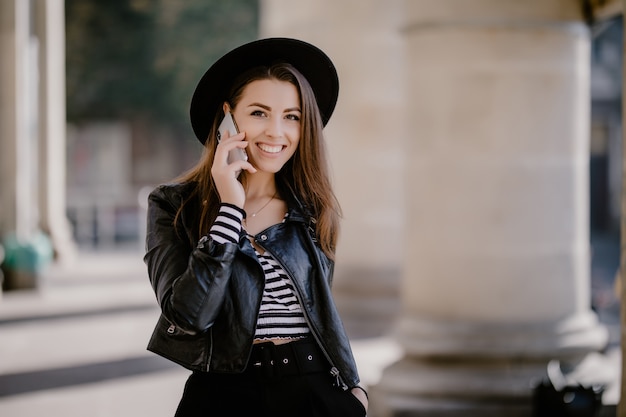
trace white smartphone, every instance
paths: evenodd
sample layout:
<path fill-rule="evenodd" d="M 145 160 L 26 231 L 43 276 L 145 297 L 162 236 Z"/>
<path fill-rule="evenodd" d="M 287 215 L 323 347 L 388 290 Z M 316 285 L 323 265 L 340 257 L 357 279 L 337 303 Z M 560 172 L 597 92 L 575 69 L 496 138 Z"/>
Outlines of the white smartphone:
<path fill-rule="evenodd" d="M 226 112 L 225 116 L 218 128 L 217 137 L 218 142 L 220 141 L 223 134 L 227 131 L 229 132 L 229 136 L 233 136 L 239 133 L 235 122 L 230 112 Z M 227 161 L 229 164 L 236 161 L 241 160 L 246 161 L 248 160 L 248 156 L 244 148 L 235 148 L 229 152 Z"/>

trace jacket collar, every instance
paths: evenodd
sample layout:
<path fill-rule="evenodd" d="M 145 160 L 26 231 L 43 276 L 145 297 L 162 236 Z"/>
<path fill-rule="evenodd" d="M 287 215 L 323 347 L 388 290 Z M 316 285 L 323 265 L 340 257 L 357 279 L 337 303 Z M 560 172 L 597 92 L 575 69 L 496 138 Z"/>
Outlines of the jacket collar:
<path fill-rule="evenodd" d="M 278 183 L 277 185 L 281 194 L 286 201 L 288 207 L 289 217 L 291 220 L 316 223 L 313 210 L 301 201 L 293 190 L 289 185 Z"/>

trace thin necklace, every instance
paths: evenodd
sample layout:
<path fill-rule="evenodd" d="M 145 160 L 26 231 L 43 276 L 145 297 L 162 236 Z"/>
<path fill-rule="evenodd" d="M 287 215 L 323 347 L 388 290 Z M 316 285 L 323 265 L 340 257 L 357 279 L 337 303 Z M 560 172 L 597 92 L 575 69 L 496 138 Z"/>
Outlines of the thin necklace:
<path fill-rule="evenodd" d="M 250 215 L 250 217 L 257 217 L 255 216 L 259 213 L 273 201 L 277 194 L 277 192 L 275 192 L 273 196 L 259 209 L 255 212 Z"/>

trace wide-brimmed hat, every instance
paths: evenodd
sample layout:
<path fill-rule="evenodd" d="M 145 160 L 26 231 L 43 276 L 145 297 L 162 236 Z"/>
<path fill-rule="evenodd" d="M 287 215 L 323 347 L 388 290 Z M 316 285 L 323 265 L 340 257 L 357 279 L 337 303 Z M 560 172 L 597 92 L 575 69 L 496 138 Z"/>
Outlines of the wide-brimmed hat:
<path fill-rule="evenodd" d="M 339 86 L 337 72 L 330 58 L 318 48 L 306 42 L 289 38 L 268 38 L 251 42 L 236 48 L 223 56 L 212 65 L 201 78 L 193 95 L 190 108 L 190 115 L 192 127 L 196 136 L 201 143 L 205 143 L 209 134 L 216 112 L 220 111 L 228 93 L 235 79 L 244 72 L 258 66 L 266 66 L 280 62 L 289 63 L 302 73 L 312 87 L 321 114 L 322 122 L 325 127 L 333 112 L 337 101 Z"/>

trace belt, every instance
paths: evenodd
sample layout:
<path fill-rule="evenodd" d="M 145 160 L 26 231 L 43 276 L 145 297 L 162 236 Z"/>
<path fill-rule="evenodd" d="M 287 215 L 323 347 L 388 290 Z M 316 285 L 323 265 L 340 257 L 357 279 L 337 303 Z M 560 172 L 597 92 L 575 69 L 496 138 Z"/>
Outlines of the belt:
<path fill-rule="evenodd" d="M 282 376 L 308 374 L 312 373 L 327 372 L 330 370 L 330 366 L 323 354 L 321 350 L 311 338 L 304 339 L 279 345 L 276 345 L 271 342 L 261 343 L 253 345 L 252 352 L 246 370 L 262 377 L 271 378 Z"/>

